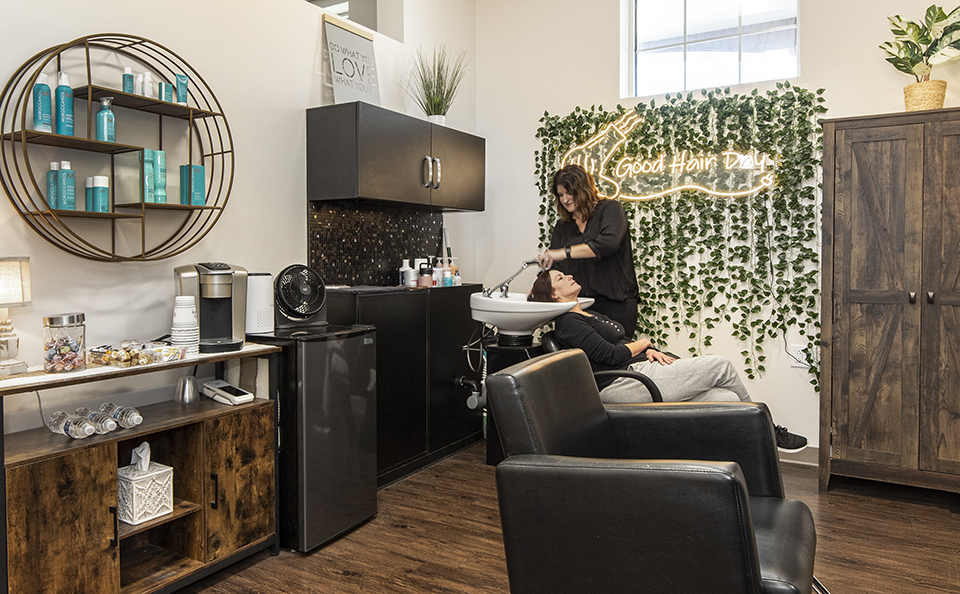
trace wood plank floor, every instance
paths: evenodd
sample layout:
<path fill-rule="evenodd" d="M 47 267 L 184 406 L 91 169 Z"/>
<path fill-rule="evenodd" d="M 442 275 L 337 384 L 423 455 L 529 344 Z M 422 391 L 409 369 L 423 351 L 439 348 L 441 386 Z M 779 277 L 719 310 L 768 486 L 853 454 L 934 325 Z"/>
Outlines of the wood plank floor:
<path fill-rule="evenodd" d="M 264 551 L 182 591 L 187 594 L 368 593 L 508 593 L 492 466 L 484 465 L 484 447 L 482 443 L 380 491 L 378 516 L 366 525 L 322 549 L 306 555 L 285 551 L 275 557 Z M 818 494 L 816 468 L 784 463 L 784 480 L 788 497 L 805 501 L 814 514 L 818 532 L 816 575 L 833 594 L 907 594 L 960 592 L 960 495 L 835 477 L 828 494 Z"/>

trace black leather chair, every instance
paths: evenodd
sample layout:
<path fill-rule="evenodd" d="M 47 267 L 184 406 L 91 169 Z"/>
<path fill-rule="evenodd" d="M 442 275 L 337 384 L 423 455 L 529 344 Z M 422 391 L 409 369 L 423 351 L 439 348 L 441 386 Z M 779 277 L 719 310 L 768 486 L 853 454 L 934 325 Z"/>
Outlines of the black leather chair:
<path fill-rule="evenodd" d="M 634 379 L 642 383 L 650 394 L 653 402 L 663 402 L 662 394 L 653 379 L 644 374 L 629 370 L 611 370 L 609 371 L 600 371 L 594 372 L 594 378 L 609 377 L 625 377 Z M 546 353 L 558 352 L 565 349 L 559 341 L 552 330 L 541 335 L 540 340 L 541 345 Z"/>
<path fill-rule="evenodd" d="M 496 478 L 511 594 L 545 593 L 560 594 L 639 592 L 650 594 L 779 594 L 812 592 L 816 534 L 811 513 L 803 503 L 785 499 L 771 417 L 764 404 L 733 402 L 602 405 L 586 355 L 578 349 L 549 353 L 508 368 L 486 379 L 488 403 L 498 424 L 507 459 L 497 467 Z"/>

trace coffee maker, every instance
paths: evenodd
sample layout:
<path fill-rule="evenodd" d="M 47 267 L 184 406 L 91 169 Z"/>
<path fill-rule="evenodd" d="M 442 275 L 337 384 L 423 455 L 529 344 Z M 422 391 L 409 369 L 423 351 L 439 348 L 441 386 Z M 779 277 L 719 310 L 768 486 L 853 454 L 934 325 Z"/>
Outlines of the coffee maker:
<path fill-rule="evenodd" d="M 199 352 L 204 353 L 211 353 L 237 351 L 243 349 L 245 334 L 247 272 L 244 268 L 217 262 L 209 262 L 183 266 L 175 268 L 176 295 L 194 295 L 200 332 Z"/>

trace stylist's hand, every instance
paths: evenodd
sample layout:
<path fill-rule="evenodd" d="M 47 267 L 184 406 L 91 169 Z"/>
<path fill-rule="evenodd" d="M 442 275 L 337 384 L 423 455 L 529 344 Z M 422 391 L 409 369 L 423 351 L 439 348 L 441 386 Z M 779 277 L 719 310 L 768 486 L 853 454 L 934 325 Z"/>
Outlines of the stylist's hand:
<path fill-rule="evenodd" d="M 554 263 L 562 261 L 566 259 L 565 249 L 552 249 L 546 251 L 538 257 L 540 267 L 546 270 L 551 268 Z"/>
<path fill-rule="evenodd" d="M 673 363 L 676 359 L 671 356 L 661 352 L 654 349 L 648 349 L 645 353 L 649 362 L 657 362 L 663 365 L 668 365 Z"/>

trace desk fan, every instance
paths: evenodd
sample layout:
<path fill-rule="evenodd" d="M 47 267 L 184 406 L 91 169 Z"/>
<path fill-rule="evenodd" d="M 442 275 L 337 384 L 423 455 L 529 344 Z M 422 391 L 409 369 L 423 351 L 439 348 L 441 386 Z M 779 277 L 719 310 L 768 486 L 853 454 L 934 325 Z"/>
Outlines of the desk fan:
<path fill-rule="evenodd" d="M 276 328 L 293 328 L 310 325 L 327 325 L 325 305 L 326 290 L 323 281 L 317 272 L 305 265 L 291 265 L 281 271 L 275 281 L 276 309 Z"/>

